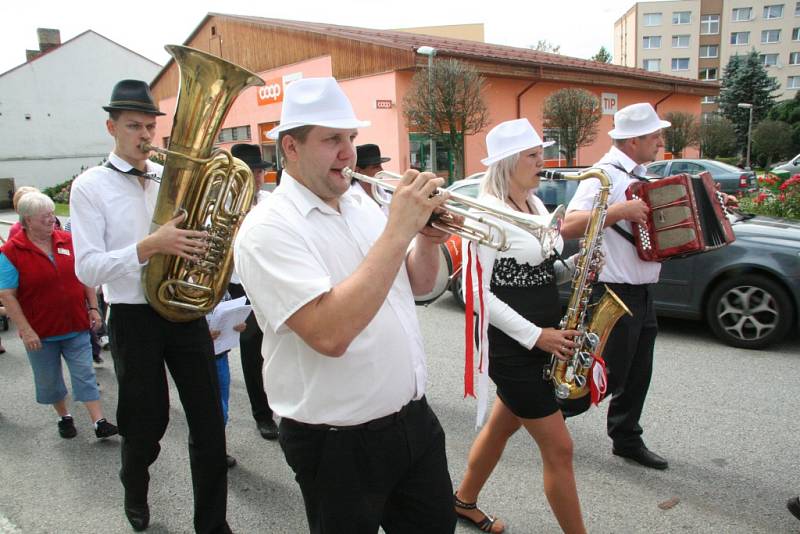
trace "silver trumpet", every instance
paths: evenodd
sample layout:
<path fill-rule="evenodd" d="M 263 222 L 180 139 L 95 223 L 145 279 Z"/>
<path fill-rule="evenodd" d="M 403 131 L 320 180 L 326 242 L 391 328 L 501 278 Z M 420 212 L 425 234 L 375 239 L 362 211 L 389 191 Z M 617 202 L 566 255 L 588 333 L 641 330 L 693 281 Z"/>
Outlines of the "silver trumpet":
<path fill-rule="evenodd" d="M 489 206 L 477 201 L 471 197 L 451 192 L 438 187 L 435 194 L 447 194 L 449 198 L 441 207 L 444 213 L 433 217 L 430 224 L 434 228 L 500 251 L 508 250 L 506 230 L 498 221 L 510 224 L 528 232 L 540 241 L 543 250 L 547 255 L 554 248 L 559 232 L 560 222 L 563 217 L 564 210 L 561 206 L 553 214 L 541 215 L 523 214 L 512 210 Z M 402 180 L 402 175 L 380 170 L 374 177 L 357 173 L 349 168 L 344 168 L 341 172 L 346 179 L 355 179 L 372 185 L 372 197 L 381 205 L 391 205 L 391 195 L 382 195 L 381 191 L 392 194 L 397 188 L 386 180 Z M 463 222 L 458 220 L 455 216 L 463 217 Z"/>

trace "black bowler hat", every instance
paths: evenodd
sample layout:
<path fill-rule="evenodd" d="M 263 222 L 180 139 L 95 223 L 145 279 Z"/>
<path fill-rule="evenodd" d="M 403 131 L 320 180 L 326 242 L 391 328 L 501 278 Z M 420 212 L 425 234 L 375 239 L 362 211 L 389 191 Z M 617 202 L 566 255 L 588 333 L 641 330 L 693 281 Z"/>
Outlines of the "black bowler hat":
<path fill-rule="evenodd" d="M 373 144 L 365 144 L 363 145 L 357 146 L 357 159 L 356 166 L 362 168 L 372 165 L 378 165 L 390 161 L 390 158 L 386 157 L 381 157 L 379 145 Z"/>
<path fill-rule="evenodd" d="M 250 144 L 235 144 L 231 150 L 233 156 L 243 161 L 252 169 L 264 169 L 272 167 L 272 163 L 262 160 L 261 149 L 258 145 Z"/>
<path fill-rule="evenodd" d="M 141 112 L 156 115 L 165 115 L 165 113 L 161 112 L 155 104 L 149 87 L 146 82 L 138 80 L 122 80 L 115 85 L 112 91 L 110 104 L 102 108 L 108 112 L 116 110 L 122 111 L 124 110 Z"/>

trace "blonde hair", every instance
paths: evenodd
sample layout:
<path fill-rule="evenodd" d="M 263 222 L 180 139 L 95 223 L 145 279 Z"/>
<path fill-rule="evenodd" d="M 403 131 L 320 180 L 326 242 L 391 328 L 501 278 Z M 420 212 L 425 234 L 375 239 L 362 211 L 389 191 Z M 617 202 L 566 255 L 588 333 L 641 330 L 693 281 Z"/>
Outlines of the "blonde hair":
<path fill-rule="evenodd" d="M 40 190 L 33 186 L 22 186 L 17 188 L 13 196 L 12 203 L 13 209 L 18 212 L 17 207 L 20 200 L 25 194 L 33 192 L 40 192 Z"/>
<path fill-rule="evenodd" d="M 480 190 L 481 195 L 487 194 L 502 200 L 506 199 L 509 193 L 509 184 L 520 158 L 520 153 L 517 152 L 490 165 L 481 181 Z"/>

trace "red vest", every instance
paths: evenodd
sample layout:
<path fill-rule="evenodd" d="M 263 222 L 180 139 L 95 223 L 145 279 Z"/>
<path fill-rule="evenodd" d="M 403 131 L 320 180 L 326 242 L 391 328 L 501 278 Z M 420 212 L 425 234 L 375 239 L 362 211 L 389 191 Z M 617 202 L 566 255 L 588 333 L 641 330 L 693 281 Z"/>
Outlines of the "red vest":
<path fill-rule="evenodd" d="M 54 230 L 52 237 L 52 245 L 54 262 L 40 249 L 29 240 L 25 231 L 19 232 L 3 246 L 2 252 L 15 267 L 19 274 L 19 280 L 16 297 L 20 304 L 26 318 L 39 337 L 43 338 L 88 330 L 90 326 L 89 322 L 84 285 L 76 278 L 74 264 L 74 253 L 70 233 Z"/>

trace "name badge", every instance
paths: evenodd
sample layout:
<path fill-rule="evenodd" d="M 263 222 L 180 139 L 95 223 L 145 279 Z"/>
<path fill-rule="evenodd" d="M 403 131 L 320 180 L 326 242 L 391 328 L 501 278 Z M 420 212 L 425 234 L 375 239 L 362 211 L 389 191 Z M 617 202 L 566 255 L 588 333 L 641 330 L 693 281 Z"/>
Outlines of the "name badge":
<path fill-rule="evenodd" d="M 69 249 L 62 248 L 58 248 L 57 250 L 58 254 L 60 254 L 68 256 L 70 255 L 70 253 Z"/>

